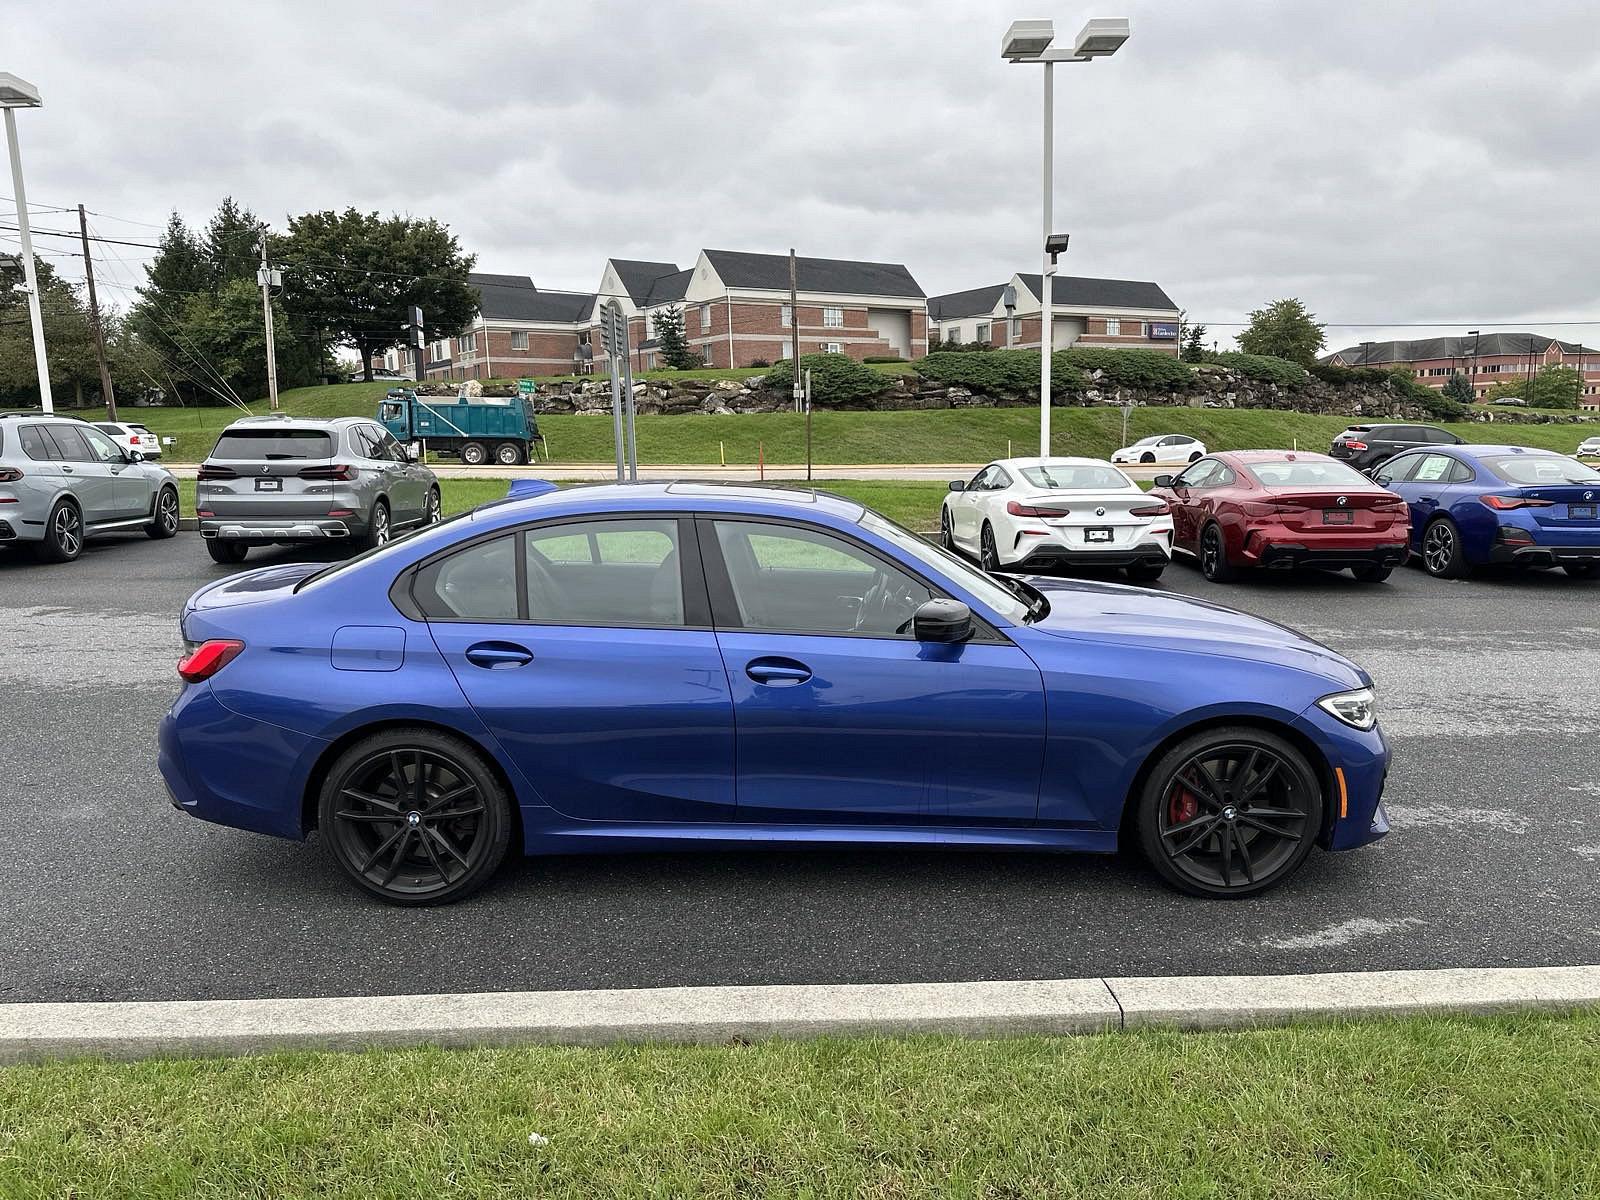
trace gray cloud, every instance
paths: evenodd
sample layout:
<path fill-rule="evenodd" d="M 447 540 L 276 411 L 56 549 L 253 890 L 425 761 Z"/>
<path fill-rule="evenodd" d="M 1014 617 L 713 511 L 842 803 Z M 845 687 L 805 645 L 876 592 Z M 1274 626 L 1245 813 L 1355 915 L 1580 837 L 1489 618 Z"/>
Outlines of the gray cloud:
<path fill-rule="evenodd" d="M 592 288 L 607 254 L 688 261 L 701 245 L 906 261 L 930 293 L 995 281 L 1034 262 L 1039 235 L 1039 69 L 1004 65 L 996 53 L 1013 1 L 850 0 L 455 4 L 352 2 L 63 4 L 18 0 L 0 64 L 40 85 L 47 107 L 19 115 L 32 198 L 158 223 L 172 207 L 199 223 L 227 193 L 278 223 L 289 213 L 344 205 L 432 215 L 448 222 L 486 269 L 530 273 L 542 287 Z M 1065 271 L 1156 279 L 1220 335 L 1261 301 L 1296 293 L 1325 319 L 1395 327 L 1329 330 L 1334 345 L 1400 333 L 1403 322 L 1600 318 L 1600 275 L 1592 215 L 1600 168 L 1593 123 L 1600 92 L 1587 3 L 1529 0 L 1514 15 L 1487 0 L 1398 3 L 1371 0 L 1127 0 L 1135 37 L 1116 59 L 1057 71 L 1056 226 L 1075 235 Z M 107 236 L 138 236 L 139 227 L 96 218 Z M 1089 10 L 1056 12 L 1067 36 Z M 1600 340 L 1597 326 L 1550 331 Z"/>

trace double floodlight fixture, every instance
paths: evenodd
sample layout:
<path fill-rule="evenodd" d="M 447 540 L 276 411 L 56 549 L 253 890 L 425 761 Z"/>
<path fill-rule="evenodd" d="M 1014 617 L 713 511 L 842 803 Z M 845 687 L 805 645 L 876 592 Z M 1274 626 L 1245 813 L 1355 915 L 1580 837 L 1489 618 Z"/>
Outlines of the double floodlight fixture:
<path fill-rule="evenodd" d="M 0 71 L 0 108 L 26 108 L 39 107 L 43 104 L 37 87 L 13 74 Z"/>
<path fill-rule="evenodd" d="M 1090 19 L 1077 36 L 1070 50 L 1053 46 L 1055 35 L 1052 21 L 1046 20 L 1015 20 L 1003 35 L 1001 57 L 1015 63 L 1070 61 L 1086 61 L 1114 54 L 1131 36 L 1128 19 Z"/>

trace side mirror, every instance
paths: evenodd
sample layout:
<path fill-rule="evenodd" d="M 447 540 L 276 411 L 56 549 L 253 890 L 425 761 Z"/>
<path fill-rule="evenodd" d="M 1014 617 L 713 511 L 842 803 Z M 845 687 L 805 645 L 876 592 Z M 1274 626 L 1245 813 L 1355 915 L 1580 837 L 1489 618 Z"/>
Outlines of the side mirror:
<path fill-rule="evenodd" d="M 949 483 L 949 491 L 954 492 L 962 492 L 966 490 L 966 483 L 962 480 L 956 480 Z"/>
<path fill-rule="evenodd" d="M 1174 488 L 1176 480 L 1174 475 L 1168 474 L 1162 474 L 1154 477 L 1152 486 L 1164 488 Z"/>
<path fill-rule="evenodd" d="M 137 450 L 130 450 L 126 452 L 127 458 L 130 463 L 139 463 L 143 461 L 145 457 L 141 451 Z"/>
<path fill-rule="evenodd" d="M 973 631 L 973 617 L 969 606 L 957 600 L 938 598 L 928 600 L 918 607 L 913 617 L 913 633 L 918 641 L 938 643 L 959 643 L 970 639 Z"/>

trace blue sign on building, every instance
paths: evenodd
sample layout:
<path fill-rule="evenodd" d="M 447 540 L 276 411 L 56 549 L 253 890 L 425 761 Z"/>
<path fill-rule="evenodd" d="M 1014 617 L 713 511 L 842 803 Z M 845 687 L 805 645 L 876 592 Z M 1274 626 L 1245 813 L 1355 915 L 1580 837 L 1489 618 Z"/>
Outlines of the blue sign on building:
<path fill-rule="evenodd" d="M 1176 340 L 1178 336 L 1178 324 L 1171 322 L 1150 322 L 1148 326 L 1148 338 L 1154 340 Z"/>

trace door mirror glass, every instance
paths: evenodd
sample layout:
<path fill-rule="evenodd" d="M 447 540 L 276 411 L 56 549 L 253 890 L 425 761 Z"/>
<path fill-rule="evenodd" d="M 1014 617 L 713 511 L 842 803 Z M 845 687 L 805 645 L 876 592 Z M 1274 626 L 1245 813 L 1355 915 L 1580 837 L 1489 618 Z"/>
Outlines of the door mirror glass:
<path fill-rule="evenodd" d="M 1176 478 L 1171 474 L 1163 474 L 1155 477 L 1152 484 L 1156 487 L 1167 488 L 1172 488 L 1175 484 Z"/>
<path fill-rule="evenodd" d="M 934 598 L 926 601 L 915 610 L 913 622 L 914 637 L 919 641 L 938 643 L 960 643 L 970 639 L 973 632 L 973 617 L 969 606 L 956 599 Z"/>
<path fill-rule="evenodd" d="M 966 488 L 966 483 L 962 480 L 955 480 L 949 482 L 949 491 L 954 492 L 963 492 Z"/>
<path fill-rule="evenodd" d="M 130 449 L 127 453 L 127 458 L 130 463 L 139 463 L 143 461 L 145 457 L 141 451 Z"/>

